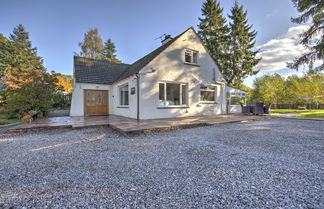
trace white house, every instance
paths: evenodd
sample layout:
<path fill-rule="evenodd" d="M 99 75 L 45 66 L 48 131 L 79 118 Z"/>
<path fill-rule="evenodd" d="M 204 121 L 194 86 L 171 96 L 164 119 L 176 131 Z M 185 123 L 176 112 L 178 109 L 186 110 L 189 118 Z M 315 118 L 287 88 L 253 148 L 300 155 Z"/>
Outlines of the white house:
<path fill-rule="evenodd" d="M 124 64 L 117 64 L 91 59 L 79 57 L 74 57 L 74 87 L 70 115 L 75 116 L 106 115 L 111 114 L 124 116 L 139 119 L 146 119 L 180 117 L 202 115 L 224 114 L 227 112 L 226 95 L 226 83 L 215 62 L 211 57 L 202 43 L 195 30 L 191 27 L 179 35 L 174 38 L 168 37 L 162 41 L 162 46 L 130 65 Z"/>

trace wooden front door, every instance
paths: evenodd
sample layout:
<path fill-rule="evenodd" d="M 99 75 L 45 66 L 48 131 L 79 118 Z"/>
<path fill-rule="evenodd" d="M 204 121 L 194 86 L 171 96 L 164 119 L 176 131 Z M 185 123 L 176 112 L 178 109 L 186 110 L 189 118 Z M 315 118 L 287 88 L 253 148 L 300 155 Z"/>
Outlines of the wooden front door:
<path fill-rule="evenodd" d="M 109 111 L 108 95 L 108 91 L 106 90 L 84 90 L 84 114 L 85 116 L 94 115 L 108 115 Z"/>

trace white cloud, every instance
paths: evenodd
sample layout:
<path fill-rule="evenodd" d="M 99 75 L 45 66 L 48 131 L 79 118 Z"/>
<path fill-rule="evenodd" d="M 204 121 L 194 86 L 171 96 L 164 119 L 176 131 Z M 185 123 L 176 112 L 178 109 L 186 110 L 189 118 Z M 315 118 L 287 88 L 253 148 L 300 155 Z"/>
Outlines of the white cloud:
<path fill-rule="evenodd" d="M 300 25 L 302 26 L 291 27 L 288 31 L 277 38 L 269 41 L 264 44 L 257 47 L 260 52 L 257 55 L 257 57 L 261 57 L 262 59 L 259 64 L 254 68 L 263 71 L 277 71 L 282 69 L 287 68 L 287 62 L 291 62 L 297 57 L 301 56 L 305 52 L 306 48 L 298 42 L 300 42 L 299 34 L 303 33 L 303 31 L 307 30 L 308 26 L 306 25 Z"/>
<path fill-rule="evenodd" d="M 301 77 L 306 73 L 302 71 L 297 71 L 299 72 L 294 72 L 286 74 L 287 75 L 282 75 L 282 78 L 283 76 L 286 80 L 289 76 L 295 75 L 299 77 Z"/>

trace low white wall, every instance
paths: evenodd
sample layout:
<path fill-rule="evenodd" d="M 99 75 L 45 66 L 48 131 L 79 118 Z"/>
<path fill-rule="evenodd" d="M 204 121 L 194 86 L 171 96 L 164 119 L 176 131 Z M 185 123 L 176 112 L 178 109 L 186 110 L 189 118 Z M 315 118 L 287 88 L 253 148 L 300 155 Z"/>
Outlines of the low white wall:
<path fill-rule="evenodd" d="M 100 90 L 108 90 L 109 92 L 109 97 L 108 95 L 109 102 L 108 100 L 109 108 L 109 113 L 113 112 L 112 111 L 111 98 L 111 85 L 92 84 L 82 83 L 75 83 L 74 88 L 72 95 L 71 108 L 70 112 L 70 116 L 84 116 L 84 91 L 85 89 Z"/>
<path fill-rule="evenodd" d="M 242 112 L 242 109 L 240 105 L 229 105 L 228 109 L 229 111 L 229 113 L 233 114 L 237 114 Z"/>

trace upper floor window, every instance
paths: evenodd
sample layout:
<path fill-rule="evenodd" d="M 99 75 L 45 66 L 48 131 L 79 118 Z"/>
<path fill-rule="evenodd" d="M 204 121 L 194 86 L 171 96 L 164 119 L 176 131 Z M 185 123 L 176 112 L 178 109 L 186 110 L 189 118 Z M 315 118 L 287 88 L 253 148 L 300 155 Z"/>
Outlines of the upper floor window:
<path fill-rule="evenodd" d="M 129 104 L 129 89 L 128 84 L 124 84 L 126 85 L 119 86 L 119 100 L 120 100 L 119 104 L 122 106 L 128 106 Z"/>
<path fill-rule="evenodd" d="M 185 52 L 185 62 L 188 63 L 194 64 L 198 64 L 198 51 L 186 49 Z"/>

